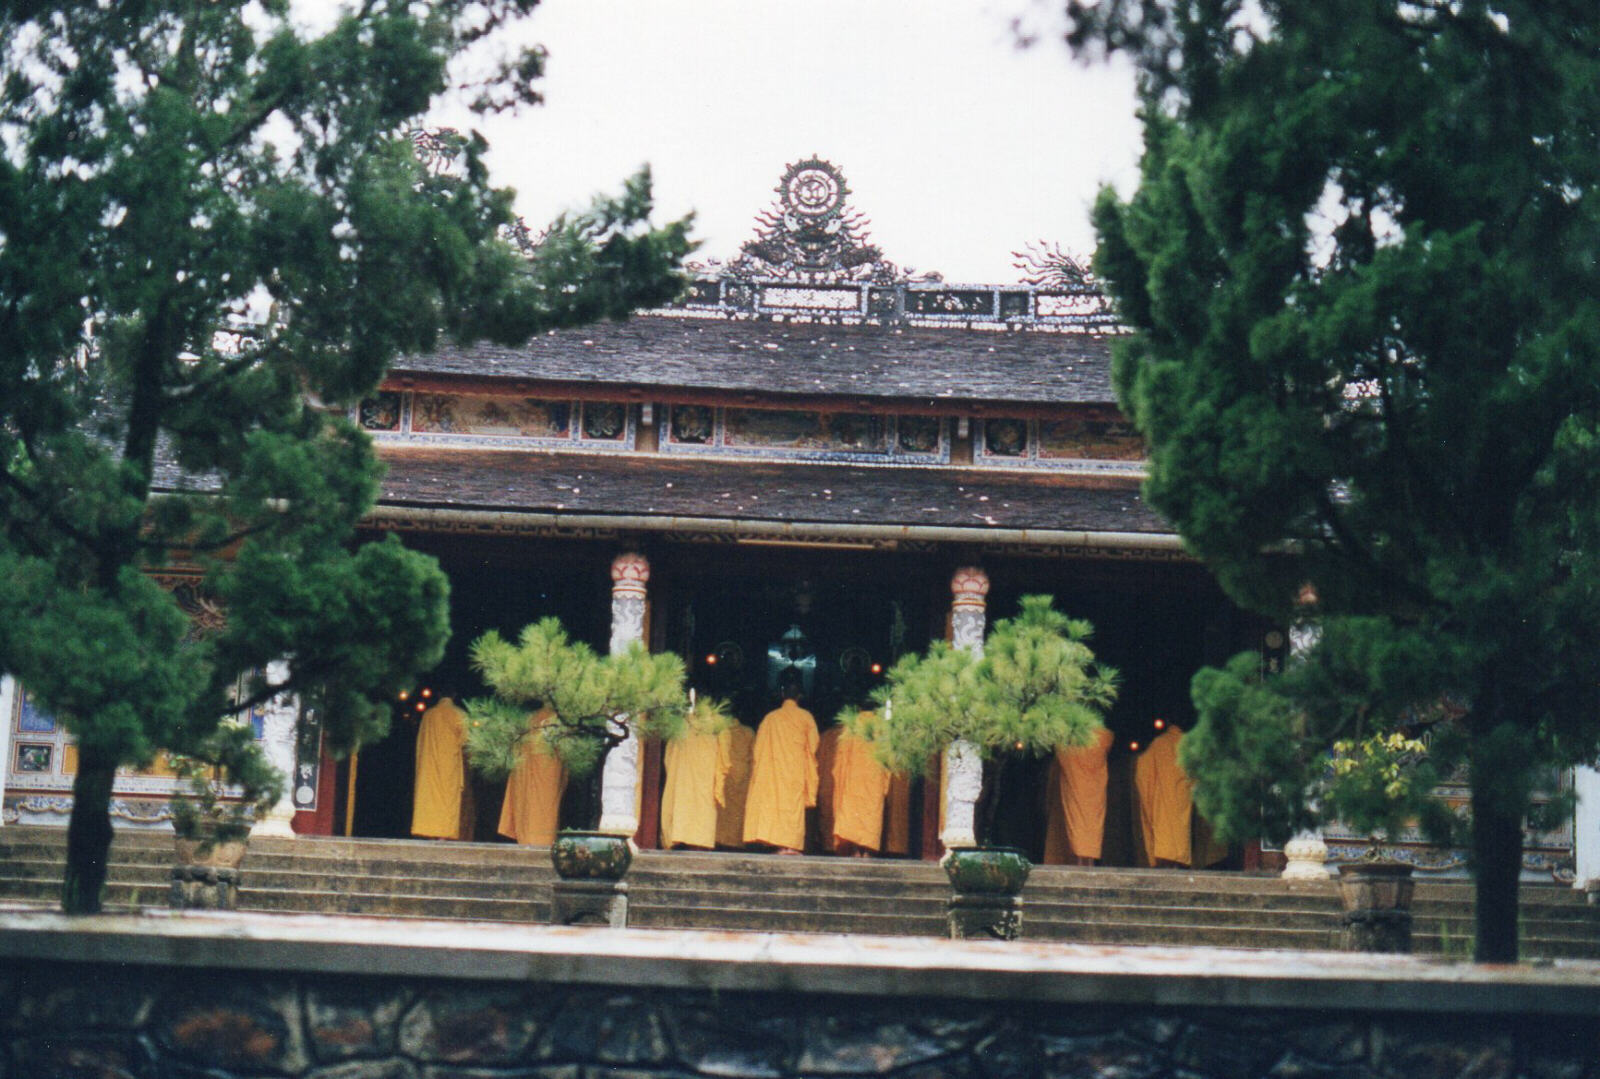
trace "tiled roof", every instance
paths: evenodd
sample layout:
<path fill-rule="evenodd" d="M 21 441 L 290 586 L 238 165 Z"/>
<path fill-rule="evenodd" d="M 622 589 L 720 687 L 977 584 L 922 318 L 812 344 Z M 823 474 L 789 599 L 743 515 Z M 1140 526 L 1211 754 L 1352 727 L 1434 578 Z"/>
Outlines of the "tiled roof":
<path fill-rule="evenodd" d="M 388 466 L 380 500 L 388 506 L 728 519 L 854 525 L 902 525 L 988 529 L 1037 529 L 1162 534 L 1172 531 L 1142 502 L 1136 486 L 1120 479 L 1006 470 L 806 464 L 483 451 L 384 446 L 380 454 Z"/>
<path fill-rule="evenodd" d="M 392 374 L 486 377 L 584 384 L 610 384 L 661 390 L 694 389 L 788 395 L 1033 404 L 1112 403 L 1108 338 L 1086 334 L 871 325 L 844 325 L 637 315 L 630 320 L 544 334 L 519 347 L 447 345 L 429 354 L 404 358 L 393 365 Z"/>

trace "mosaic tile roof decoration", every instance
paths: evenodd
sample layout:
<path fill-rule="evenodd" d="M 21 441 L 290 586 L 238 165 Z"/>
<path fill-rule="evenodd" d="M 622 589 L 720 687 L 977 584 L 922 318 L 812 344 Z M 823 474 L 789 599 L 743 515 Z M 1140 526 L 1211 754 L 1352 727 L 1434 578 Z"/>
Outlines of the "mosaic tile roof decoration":
<path fill-rule="evenodd" d="M 886 259 L 880 249 L 868 242 L 868 218 L 848 204 L 849 187 L 840 168 L 816 156 L 789 164 L 776 188 L 780 200 L 756 218 L 757 236 L 744 244 L 738 256 L 726 264 L 714 259 L 685 265 L 692 276 L 681 299 L 669 313 L 728 319 L 756 318 L 770 321 L 893 325 L 1002 330 L 1037 330 L 1098 335 L 1123 332 L 1109 301 L 1083 263 L 1053 245 L 1038 243 L 1013 254 L 1024 277 L 1017 286 L 947 284 L 938 273 L 917 274 Z"/>
<path fill-rule="evenodd" d="M 771 277 L 808 284 L 826 284 L 850 281 L 872 281 L 883 285 L 906 279 L 898 266 L 884 258 L 879 248 L 867 242 L 870 223 L 866 216 L 847 202 L 850 190 L 841 170 L 830 162 L 814 156 L 789 164 L 775 189 L 780 199 L 756 217 L 757 236 L 743 245 L 740 254 L 728 267 L 728 272 L 741 277 Z"/>

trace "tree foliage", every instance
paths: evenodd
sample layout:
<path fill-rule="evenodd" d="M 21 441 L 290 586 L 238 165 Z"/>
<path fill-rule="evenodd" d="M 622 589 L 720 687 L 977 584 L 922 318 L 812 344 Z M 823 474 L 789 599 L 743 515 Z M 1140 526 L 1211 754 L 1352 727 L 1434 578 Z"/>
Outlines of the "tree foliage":
<path fill-rule="evenodd" d="M 558 618 L 548 617 L 525 627 L 515 645 L 493 630 L 476 639 L 471 648 L 471 661 L 495 695 L 467 701 L 466 747 L 472 766 L 489 777 L 503 777 L 518 764 L 526 737 L 538 737 L 578 777 L 593 773 L 610 749 L 632 734 L 669 739 L 680 735 L 689 719 L 685 665 L 673 652 L 650 653 L 637 641 L 618 653 L 600 656 L 584 642 L 571 640 Z M 693 720 L 696 731 L 726 721 L 724 706 L 708 697 L 697 700 Z M 545 707 L 554 715 L 536 730 L 530 728 L 530 715 Z"/>
<path fill-rule="evenodd" d="M 633 178 L 620 196 L 556 223 L 529 254 L 501 238 L 513 221 L 510 192 L 489 186 L 481 137 L 464 135 L 449 144 L 449 160 L 426 168 L 406 131 L 436 95 L 473 74 L 461 61 L 537 0 L 372 0 L 327 12 L 319 30 L 295 23 L 287 0 L 67 2 L 0 7 L 0 661 L 69 729 L 81 750 L 64 899 L 69 910 L 96 909 L 110 834 L 105 814 L 114 768 L 147 761 L 158 748 L 196 751 L 228 716 L 285 691 L 320 711 L 335 744 L 349 746 L 382 733 L 391 692 L 438 660 L 446 634 L 446 584 L 436 565 L 391 541 L 352 548 L 351 529 L 376 499 L 379 470 L 368 438 L 340 417 L 399 353 L 433 347 L 443 334 L 513 343 L 543 328 L 626 314 L 675 294 L 687 223 L 651 228 L 648 173 Z M 228 611 L 221 631 L 197 640 L 173 597 L 148 576 L 178 561 L 202 568 L 205 590 Z M 542 53 L 524 49 L 472 81 L 485 107 L 530 100 Z"/>
<path fill-rule="evenodd" d="M 1321 639 L 1280 678 L 1256 682 L 1244 660 L 1195 680 L 1201 722 L 1184 754 L 1202 789 L 1256 784 L 1274 833 L 1307 821 L 1297 790 L 1330 744 L 1413 727 L 1443 698 L 1462 702 L 1458 736 L 1434 738 L 1432 767 L 1470 768 L 1480 959 L 1514 957 L 1516 885 L 1531 784 L 1545 767 L 1594 760 L 1600 733 L 1595 671 L 1600 649 L 1600 407 L 1600 154 L 1600 23 L 1580 0 L 1259 0 L 1109 0 L 1096 4 L 1068 2 L 1074 45 L 1129 53 L 1139 70 L 1146 140 L 1140 189 L 1126 202 L 1104 191 L 1094 213 L 1102 244 L 1096 262 L 1133 334 L 1116 344 L 1114 375 L 1120 398 L 1149 441 L 1148 495 L 1239 603 L 1285 622 L 1318 622 Z M 1307 609 L 1296 602 L 1309 582 L 1317 601 Z"/>
<path fill-rule="evenodd" d="M 982 655 L 935 640 L 924 654 L 906 654 L 887 672 L 885 684 L 873 693 L 874 712 L 841 713 L 840 719 L 851 732 L 873 743 L 878 759 L 892 770 L 920 774 L 950 745 L 961 740 L 973 746 L 984 760 L 1016 752 L 1034 754 L 1091 743 L 1116 695 L 1117 671 L 1097 662 L 1087 642 L 1093 631 L 1089 622 L 1057 612 L 1049 595 L 1023 596 L 1017 616 L 997 621 L 985 641 Z"/>

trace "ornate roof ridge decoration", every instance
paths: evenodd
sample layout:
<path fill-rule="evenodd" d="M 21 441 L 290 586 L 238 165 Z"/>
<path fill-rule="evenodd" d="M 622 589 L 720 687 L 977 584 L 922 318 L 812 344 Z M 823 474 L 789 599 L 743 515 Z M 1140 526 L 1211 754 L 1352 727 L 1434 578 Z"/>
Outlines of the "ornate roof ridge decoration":
<path fill-rule="evenodd" d="M 475 135 L 470 137 L 451 127 L 414 128 L 405 133 L 412 145 L 415 156 L 424 169 L 435 176 L 458 176 L 465 153 Z M 517 215 L 514 220 L 500 227 L 500 237 L 515 246 L 523 256 L 531 258 L 548 236 L 548 228 L 537 231 L 530 228 L 522 216 Z"/>
<path fill-rule="evenodd" d="M 1040 240 L 1027 243 L 1022 250 L 1013 252 L 1013 266 L 1020 271 L 1019 279 L 1021 283 L 1063 292 L 1087 295 L 1103 295 L 1103 291 L 1091 269 L 1089 259 L 1070 254 L 1058 243 Z"/>
<path fill-rule="evenodd" d="M 879 248 L 869 242 L 870 219 L 847 201 L 850 191 L 842 169 L 816 155 L 788 164 L 775 190 L 780 198 L 756 216 L 756 236 L 742 245 L 740 254 L 724 267 L 712 262 L 705 268 L 737 277 L 777 279 L 802 284 L 832 284 L 848 282 L 898 283 L 910 280 L 910 273 L 885 258 Z M 938 275 L 929 275 L 924 280 L 939 280 Z"/>

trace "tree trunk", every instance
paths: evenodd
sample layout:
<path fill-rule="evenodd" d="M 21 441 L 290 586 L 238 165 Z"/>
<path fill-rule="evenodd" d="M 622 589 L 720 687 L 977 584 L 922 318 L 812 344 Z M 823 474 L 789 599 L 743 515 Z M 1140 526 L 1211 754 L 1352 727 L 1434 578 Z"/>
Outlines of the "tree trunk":
<path fill-rule="evenodd" d="M 109 810 L 115 766 L 82 753 L 74 786 L 74 800 L 68 828 L 67 858 L 61 893 L 62 911 L 68 914 L 91 914 L 100 912 L 107 873 L 108 855 L 113 836 Z"/>
<path fill-rule="evenodd" d="M 1475 961 L 1482 963 L 1512 963 L 1518 959 L 1518 904 L 1523 842 L 1522 825 L 1526 810 L 1523 769 L 1528 765 L 1510 748 L 1517 740 L 1506 730 L 1492 724 L 1487 731 L 1474 725 L 1471 752 L 1471 863 L 1475 887 Z"/>

